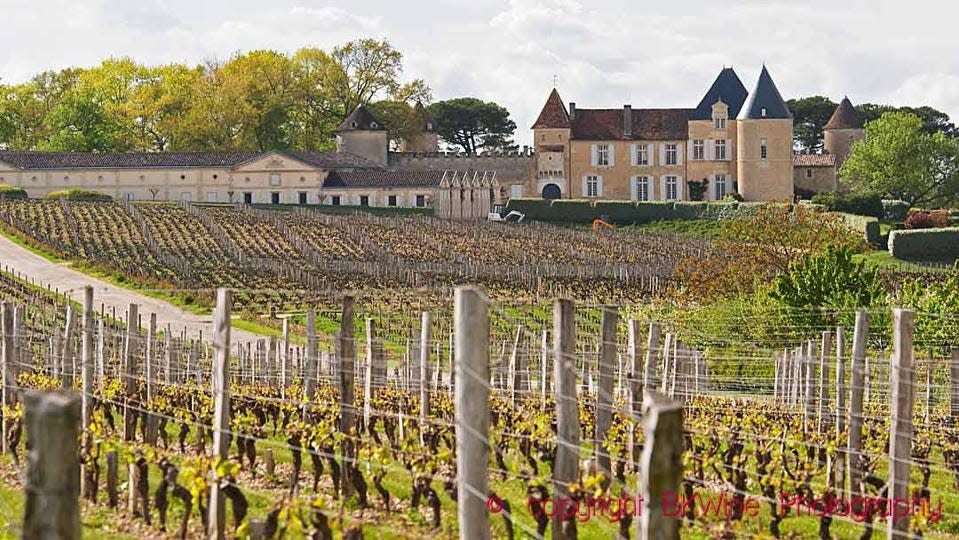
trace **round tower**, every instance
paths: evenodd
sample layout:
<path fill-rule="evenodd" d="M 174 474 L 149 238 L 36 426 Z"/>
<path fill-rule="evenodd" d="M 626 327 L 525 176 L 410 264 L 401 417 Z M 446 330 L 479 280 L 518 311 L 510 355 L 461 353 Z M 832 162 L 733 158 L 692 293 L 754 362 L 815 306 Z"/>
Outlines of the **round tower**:
<path fill-rule="evenodd" d="M 781 96 L 765 66 L 763 66 L 757 84 L 737 118 L 737 170 L 738 192 L 747 201 L 793 200 L 793 176 L 792 153 L 793 132 L 792 115 Z"/>
<path fill-rule="evenodd" d="M 866 136 L 862 118 L 849 99 L 844 97 L 824 127 L 824 148 L 826 152 L 835 156 L 835 164 L 837 171 L 849 155 L 854 142 L 862 139 Z"/>

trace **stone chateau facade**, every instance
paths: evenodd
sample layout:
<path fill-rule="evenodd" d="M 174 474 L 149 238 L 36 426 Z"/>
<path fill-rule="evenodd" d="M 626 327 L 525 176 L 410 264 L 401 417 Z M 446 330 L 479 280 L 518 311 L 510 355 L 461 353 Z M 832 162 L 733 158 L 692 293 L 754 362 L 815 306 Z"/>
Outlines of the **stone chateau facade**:
<path fill-rule="evenodd" d="M 839 189 L 836 172 L 854 140 L 862 137 L 862 124 L 847 98 L 838 108 L 826 132 L 827 155 L 793 156 L 792 116 L 765 65 L 752 92 L 748 92 L 732 67 L 723 69 L 695 108 L 652 109 L 634 108 L 628 104 L 618 109 L 581 109 L 571 102 L 567 108 L 556 89 L 552 90 L 534 125 L 535 162 L 533 172 L 527 182 L 502 183 L 512 197 L 615 199 L 645 201 L 684 200 L 719 200 L 735 192 L 748 201 L 792 200 L 796 188 L 818 191 Z"/>

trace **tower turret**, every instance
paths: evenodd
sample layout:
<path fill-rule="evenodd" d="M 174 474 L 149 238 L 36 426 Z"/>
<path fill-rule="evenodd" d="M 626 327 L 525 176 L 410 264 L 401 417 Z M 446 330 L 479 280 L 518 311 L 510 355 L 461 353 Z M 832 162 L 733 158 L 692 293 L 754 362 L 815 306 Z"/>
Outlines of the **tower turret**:
<path fill-rule="evenodd" d="M 363 104 L 359 104 L 335 130 L 337 152 L 345 152 L 355 154 L 386 167 L 388 158 L 388 140 L 385 126 Z"/>
<path fill-rule="evenodd" d="M 865 133 L 863 119 L 848 98 L 844 97 L 824 127 L 824 148 L 826 152 L 835 156 L 835 162 L 837 171 L 849 155 L 854 142 L 865 138 Z"/>
<path fill-rule="evenodd" d="M 793 136 L 792 115 L 764 64 L 755 87 L 737 118 L 737 163 L 738 191 L 746 201 L 792 200 L 793 194 L 792 146 Z"/>

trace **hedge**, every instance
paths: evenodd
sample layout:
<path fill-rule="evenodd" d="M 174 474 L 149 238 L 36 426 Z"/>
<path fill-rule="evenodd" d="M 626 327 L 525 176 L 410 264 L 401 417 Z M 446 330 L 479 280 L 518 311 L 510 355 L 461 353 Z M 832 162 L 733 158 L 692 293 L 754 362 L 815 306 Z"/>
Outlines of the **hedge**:
<path fill-rule="evenodd" d="M 865 216 L 870 216 L 878 218 L 882 217 L 884 213 L 884 206 L 880 196 L 868 194 L 826 192 L 818 193 L 811 198 L 812 203 L 825 205 L 829 210 Z"/>
<path fill-rule="evenodd" d="M 108 202 L 113 200 L 111 196 L 96 191 L 77 188 L 69 188 L 71 189 L 50 192 L 43 198 L 48 199 L 55 199 L 64 198 L 69 200 L 80 201 Z"/>
<path fill-rule="evenodd" d="M 531 220 L 588 223 L 605 215 L 611 222 L 618 224 L 645 223 L 655 221 L 682 220 L 724 220 L 754 216 L 759 209 L 770 204 L 762 202 L 740 202 L 730 201 L 708 202 L 686 201 L 644 201 L 640 202 L 608 200 L 596 201 L 589 200 L 559 199 L 552 201 L 536 198 L 511 198 L 506 205 L 507 212 L 515 210 L 523 213 Z"/>
<path fill-rule="evenodd" d="M 22 188 L 0 183 L 0 199 L 13 199 L 22 200 L 28 198 L 26 191 Z"/>
<path fill-rule="evenodd" d="M 837 212 L 836 214 L 842 217 L 845 222 L 849 227 L 862 234 L 864 239 L 870 244 L 875 245 L 882 245 L 882 236 L 880 232 L 880 224 L 877 218 L 869 216 L 864 216 L 846 213 Z"/>
<path fill-rule="evenodd" d="M 908 216 L 910 208 L 910 204 L 908 202 L 900 200 L 882 200 L 883 212 L 882 218 L 885 220 L 900 222 L 904 221 Z"/>
<path fill-rule="evenodd" d="M 893 257 L 906 260 L 929 261 L 953 261 L 959 258 L 959 228 L 936 228 L 932 229 L 908 230 L 895 230 L 890 233 L 888 243 L 889 252 Z"/>

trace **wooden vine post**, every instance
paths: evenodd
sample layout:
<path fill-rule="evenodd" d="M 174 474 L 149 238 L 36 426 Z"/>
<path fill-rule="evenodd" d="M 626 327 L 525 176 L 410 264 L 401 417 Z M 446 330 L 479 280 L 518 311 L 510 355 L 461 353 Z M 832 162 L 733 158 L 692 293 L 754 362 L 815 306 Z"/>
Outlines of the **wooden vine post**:
<path fill-rule="evenodd" d="M 597 466 L 599 471 L 606 475 L 606 483 L 612 480 L 611 458 L 605 444 L 612 423 L 613 407 L 613 391 L 614 373 L 616 361 L 617 331 L 619 316 L 617 309 L 606 305 L 602 311 L 600 352 L 598 362 L 598 387 L 596 399 L 595 442 L 594 452 L 597 458 Z"/>
<path fill-rule="evenodd" d="M 354 319 L 355 299 L 352 295 L 343 296 L 342 309 L 342 317 L 337 342 L 337 358 L 338 364 L 337 373 L 339 382 L 340 400 L 340 432 L 346 435 L 343 440 L 342 449 L 341 485 L 344 499 L 349 498 L 353 492 L 351 469 L 355 455 L 355 449 L 350 437 L 354 436 L 355 419 L 354 378 L 355 351 L 354 336 Z"/>
<path fill-rule="evenodd" d="M 578 480 L 579 456 L 579 414 L 577 397 L 576 380 L 574 303 L 569 299 L 557 299 L 554 304 L 554 375 L 557 425 L 557 445 L 553 470 L 553 502 L 556 510 L 552 519 L 552 538 L 556 540 L 576 539 L 576 515 L 570 517 L 566 507 L 572 504 L 569 489 L 570 485 Z"/>
<path fill-rule="evenodd" d="M 156 376 L 156 347 L 155 340 L 157 319 L 155 313 L 151 313 L 149 319 L 147 334 L 145 362 L 146 402 L 148 404 L 152 403 L 155 394 Z M 158 418 L 144 410 L 143 423 L 144 421 L 143 431 L 145 438 L 145 442 L 150 445 L 156 445 L 157 430 L 156 430 Z"/>
<path fill-rule="evenodd" d="M 17 379 L 17 372 L 14 333 L 14 305 L 4 301 L 0 307 L 0 331 L 2 331 L 2 361 L 3 379 L 2 396 L 3 405 L 7 407 L 13 407 L 17 399 L 16 389 Z M 8 451 L 6 435 L 9 429 L 9 422 L 7 415 L 3 415 L 0 443 L 4 454 Z"/>
<path fill-rule="evenodd" d="M 136 364 L 137 358 L 136 351 L 138 324 L 138 305 L 131 303 L 128 308 L 127 329 L 124 350 L 123 375 L 125 386 L 124 413 L 124 441 L 132 441 L 134 437 L 135 419 L 137 415 L 136 406 L 131 403 L 136 399 L 136 380 L 137 368 Z"/>
<path fill-rule="evenodd" d="M 79 438 L 79 424 L 81 420 L 81 398 L 74 393 L 65 391 L 47 392 L 29 390 L 24 395 L 24 418 L 26 429 L 26 454 L 27 468 L 25 478 L 26 501 L 24 511 L 23 538 L 79 540 L 81 536 L 81 528 L 79 502 L 80 487 Z"/>
<path fill-rule="evenodd" d="M 950 381 L 951 385 L 950 402 L 950 416 L 953 426 L 959 425 L 959 347 L 955 347 L 951 349 L 950 368 Z"/>
<path fill-rule="evenodd" d="M 225 480 L 218 477 L 219 464 L 229 459 L 230 436 L 230 383 L 229 362 L 232 300 L 230 290 L 219 287 L 216 294 L 216 307 L 214 315 L 214 334 L 213 339 L 214 353 L 212 374 L 214 397 L 213 460 L 214 480 L 211 485 L 210 491 L 208 536 L 220 540 L 225 538 L 226 513 L 225 508 L 226 503 L 221 484 Z"/>
<path fill-rule="evenodd" d="M 862 493 L 860 482 L 861 478 L 861 470 L 859 463 L 862 447 L 863 423 L 863 411 L 866 369 L 865 363 L 869 321 L 869 313 L 861 310 L 856 312 L 851 361 L 848 448 L 848 465 L 850 484 L 850 495 Z"/>
<path fill-rule="evenodd" d="M 913 431 L 914 385 L 913 339 L 915 320 L 915 314 L 912 310 L 897 309 L 893 310 L 893 339 L 894 351 L 891 359 L 890 382 L 890 415 L 889 458 L 888 499 L 893 502 L 892 514 L 888 521 L 888 531 L 887 538 L 891 540 L 903 540 L 913 537 L 910 533 L 910 494 L 909 490 L 911 454 Z"/>
<path fill-rule="evenodd" d="M 527 391 L 527 385 L 526 380 L 527 375 L 526 358 L 525 352 L 521 350 L 521 345 L 523 341 L 524 331 L 524 326 L 518 323 L 511 351 L 510 362 L 511 377 L 510 384 L 510 398 L 512 406 L 515 408 Z"/>
<path fill-rule="evenodd" d="M 318 370 L 317 364 L 318 356 L 317 336 L 316 333 L 315 314 L 314 309 L 307 310 L 306 326 L 307 336 L 306 360 L 303 377 L 305 397 L 308 402 L 314 400 L 316 391 Z"/>
<path fill-rule="evenodd" d="M 644 540 L 679 540 L 681 518 L 664 512 L 663 503 L 664 496 L 678 494 L 683 476 L 682 456 L 683 452 L 683 404 L 651 391 L 646 397 L 646 414 L 643 420 L 645 431 L 645 443 L 640 463 L 639 491 L 642 498 L 642 507 L 637 525 L 637 538 Z"/>
<path fill-rule="evenodd" d="M 459 526 L 459 539 L 464 540 L 488 540 L 491 536 L 487 503 L 488 493 L 488 467 L 490 450 L 489 435 L 490 416 L 489 399 L 489 301 L 483 293 L 472 287 L 457 287 L 454 298 L 455 404 L 455 417 L 457 473 L 457 514 Z"/>
<path fill-rule="evenodd" d="M 431 317 L 429 311 L 423 311 L 421 315 L 420 343 L 419 352 L 420 355 L 418 379 L 420 399 L 420 414 L 421 430 L 425 430 L 430 409 L 429 398 L 430 362 L 430 348 L 431 332 L 430 334 Z"/>
<path fill-rule="evenodd" d="M 835 350 L 836 360 L 836 411 L 834 419 L 835 425 L 835 439 L 839 455 L 836 471 L 836 481 L 834 485 L 838 487 L 840 492 L 844 490 L 847 459 L 846 453 L 841 446 L 842 437 L 846 427 L 846 404 L 847 398 L 845 384 L 846 373 L 845 356 L 845 337 L 844 328 L 840 326 L 836 330 L 836 346 Z"/>

